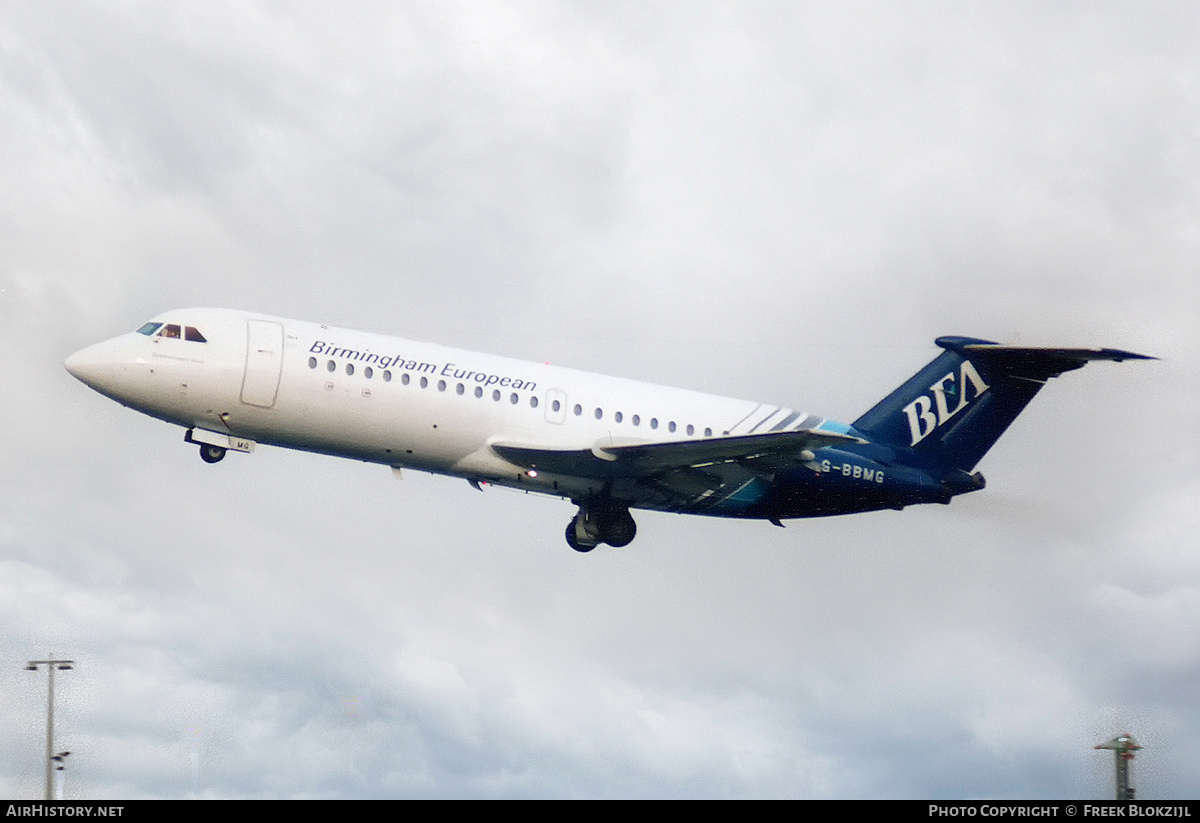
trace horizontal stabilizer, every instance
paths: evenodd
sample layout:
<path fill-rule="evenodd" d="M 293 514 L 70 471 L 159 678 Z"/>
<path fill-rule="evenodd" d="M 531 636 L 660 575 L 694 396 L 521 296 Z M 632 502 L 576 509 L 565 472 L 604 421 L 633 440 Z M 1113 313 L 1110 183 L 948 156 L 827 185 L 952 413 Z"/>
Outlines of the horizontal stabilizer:
<path fill-rule="evenodd" d="M 969 338 L 941 337 L 936 341 L 939 346 L 968 358 L 981 357 L 1001 368 L 1004 372 L 1035 379 L 1047 379 L 1067 371 L 1079 368 L 1091 361 L 1103 360 L 1117 362 L 1128 360 L 1153 360 L 1158 358 L 1127 351 L 1108 348 L 1093 349 L 1024 347 L 998 344 Z"/>
<path fill-rule="evenodd" d="M 1154 360 L 1159 358 L 1151 356 L 1115 349 L 1106 348 L 1098 349 L 1082 349 L 1028 348 L 991 344 L 985 345 L 973 344 L 962 347 L 968 350 L 973 350 L 1016 353 L 1018 352 L 1077 361 L 1107 360 L 1117 362 L 1121 362 L 1129 359 Z"/>

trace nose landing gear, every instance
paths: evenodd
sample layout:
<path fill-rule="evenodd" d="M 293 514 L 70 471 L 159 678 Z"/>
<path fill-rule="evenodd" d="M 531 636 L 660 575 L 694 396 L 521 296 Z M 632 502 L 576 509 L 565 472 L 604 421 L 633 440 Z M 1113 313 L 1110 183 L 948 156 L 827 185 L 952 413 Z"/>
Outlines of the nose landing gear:
<path fill-rule="evenodd" d="M 216 463 L 224 458 L 227 450 L 223 447 L 202 443 L 199 447 L 199 452 L 202 459 L 207 463 L 211 464 Z"/>
<path fill-rule="evenodd" d="M 579 552 L 589 552 L 602 542 L 615 547 L 627 546 L 636 537 L 636 524 L 627 507 L 611 502 L 591 502 L 580 504 L 579 510 L 566 529 L 566 541 L 571 548 Z"/>
<path fill-rule="evenodd" d="M 229 450 L 251 453 L 256 445 L 254 441 L 244 437 L 240 437 L 229 434 L 221 434 L 198 428 L 188 428 L 184 435 L 185 442 L 197 444 L 201 458 L 207 463 L 212 464 L 221 461 Z"/>

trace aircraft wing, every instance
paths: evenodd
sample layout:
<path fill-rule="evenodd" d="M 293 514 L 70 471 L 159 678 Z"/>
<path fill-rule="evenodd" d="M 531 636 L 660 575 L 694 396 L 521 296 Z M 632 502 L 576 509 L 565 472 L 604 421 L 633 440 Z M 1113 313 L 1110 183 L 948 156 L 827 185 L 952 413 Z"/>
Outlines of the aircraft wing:
<path fill-rule="evenodd" d="M 513 464 L 530 469 L 606 482 L 613 496 L 639 506 L 674 511 L 691 511 L 711 508 L 720 504 L 736 509 L 740 501 L 748 504 L 757 499 L 759 490 L 777 473 L 814 460 L 813 449 L 867 442 L 850 435 L 823 431 L 804 430 L 690 440 L 626 443 L 599 442 L 590 449 L 563 450 L 499 442 L 490 445 L 497 454 Z"/>

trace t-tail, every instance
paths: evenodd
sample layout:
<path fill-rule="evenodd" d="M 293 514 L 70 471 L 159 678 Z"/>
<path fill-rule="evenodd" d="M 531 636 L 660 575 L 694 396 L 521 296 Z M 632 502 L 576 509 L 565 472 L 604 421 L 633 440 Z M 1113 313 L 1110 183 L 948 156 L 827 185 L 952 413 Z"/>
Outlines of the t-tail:
<path fill-rule="evenodd" d="M 911 451 L 935 468 L 971 471 L 1049 378 L 1080 367 L 1093 360 L 1156 359 L 1145 355 L 1112 349 L 1022 348 L 971 338 L 950 336 L 937 338 L 936 343 L 946 351 L 853 423 L 853 427 L 880 444 Z"/>

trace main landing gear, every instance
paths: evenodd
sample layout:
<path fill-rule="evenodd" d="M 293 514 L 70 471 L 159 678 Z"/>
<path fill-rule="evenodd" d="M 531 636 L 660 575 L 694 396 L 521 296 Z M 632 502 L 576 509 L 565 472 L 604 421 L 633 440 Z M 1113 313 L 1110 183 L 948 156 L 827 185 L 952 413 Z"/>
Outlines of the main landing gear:
<path fill-rule="evenodd" d="M 605 501 L 580 504 L 578 512 L 566 528 L 566 541 L 571 548 L 579 552 L 589 552 L 602 542 L 615 547 L 627 546 L 636 536 L 636 524 L 627 507 L 619 504 Z"/>

